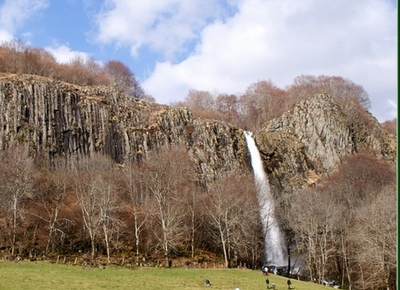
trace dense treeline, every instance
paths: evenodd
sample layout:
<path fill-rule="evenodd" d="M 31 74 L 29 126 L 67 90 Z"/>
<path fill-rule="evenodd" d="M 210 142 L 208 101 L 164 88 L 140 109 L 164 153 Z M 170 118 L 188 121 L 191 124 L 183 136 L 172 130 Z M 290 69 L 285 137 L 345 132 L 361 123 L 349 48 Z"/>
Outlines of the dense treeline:
<path fill-rule="evenodd" d="M 322 278 L 327 276 L 350 289 L 396 289 L 396 255 L 397 251 L 396 240 L 397 235 L 396 212 L 396 174 L 393 166 L 364 154 L 358 154 L 343 159 L 337 172 L 331 174 L 323 179 L 319 185 L 283 194 L 279 196 L 282 221 L 287 232 L 287 242 L 290 251 L 295 256 L 299 254 L 309 275 L 310 279 L 318 281 Z"/>
<path fill-rule="evenodd" d="M 262 239 L 253 176 L 228 174 L 215 181 L 206 192 L 199 186 L 194 166 L 186 151 L 181 148 L 167 148 L 151 153 L 148 159 L 142 162 L 118 166 L 105 156 L 97 156 L 80 161 L 68 167 L 56 163 L 51 168 L 41 162 L 40 156 L 32 158 L 24 147 L 16 146 L 0 153 L 0 244 L 4 256 L 10 258 L 21 256 L 27 258 L 65 254 L 89 253 L 91 259 L 104 254 L 109 264 L 112 257 L 124 255 L 138 261 L 150 258 L 162 258 L 161 264 L 169 265 L 171 257 L 186 257 L 195 261 L 216 261 L 214 253 L 221 258 L 226 267 L 231 267 L 243 263 L 255 267 L 261 263 Z"/>
<path fill-rule="evenodd" d="M 92 261 L 102 256 L 107 263 L 126 261 L 133 263 L 158 263 L 167 266 L 178 258 L 193 262 L 218 262 L 227 267 L 242 265 L 256 268 L 263 263 L 264 237 L 256 191 L 252 176 L 233 172 L 221 176 L 206 188 L 199 186 L 196 169 L 186 151 L 179 147 L 166 148 L 148 153 L 148 157 L 140 162 L 117 164 L 105 156 L 94 156 L 67 165 L 56 160 L 50 164 L 39 153 L 33 154 L 23 146 L 15 144 L 0 154 L 0 247 L 2 257 L 12 259 L 19 257 L 34 259 L 81 255 Z M 333 278 L 343 287 L 354 289 L 395 289 L 396 277 L 396 180 L 394 166 L 359 152 L 355 155 L 343 158 L 337 171 L 321 179 L 317 186 L 276 193 L 278 218 L 283 228 L 294 268 L 300 267 L 307 277 L 319 283 L 326 276 Z M 279 116 L 301 99 L 318 94 L 329 94 L 338 101 L 350 132 L 369 127 L 369 97 L 362 87 L 341 77 L 304 75 L 296 78 L 293 84 L 284 89 L 279 88 L 270 81 L 260 81 L 250 85 L 242 95 L 215 94 L 205 91 L 190 90 L 184 101 L 171 105 L 188 107 L 198 117 L 227 121 L 247 130 L 258 131 L 269 120 Z M 142 99 L 152 100 L 140 86 L 132 72 L 121 62 L 113 60 L 101 65 L 91 59 L 76 58 L 68 64 L 59 64 L 47 50 L 29 47 L 18 40 L 0 45 L 0 72 L 36 74 L 80 85 L 105 85 Z M 396 134 L 396 119 L 382 124 L 391 133 Z"/>
<path fill-rule="evenodd" d="M 84 254 L 92 261 L 101 256 L 110 264 L 123 257 L 132 263 L 155 262 L 168 266 L 178 258 L 193 262 L 218 262 L 227 267 L 242 265 L 257 267 L 263 262 L 263 237 L 255 186 L 251 175 L 227 174 L 219 178 L 205 190 L 197 184 L 195 168 L 186 151 L 180 147 L 166 148 L 150 154 L 149 158 L 140 163 L 130 163 L 118 166 L 105 156 L 96 156 L 65 167 L 61 162 L 48 167 L 39 156 L 32 158 L 24 147 L 16 146 L 0 153 L 0 243 L 3 258 L 11 259 L 18 257 L 37 259 Z M 277 214 L 285 230 L 286 240 L 292 259 L 292 268 L 302 268 L 302 273 L 312 280 L 319 281 L 327 275 L 340 283 L 358 289 L 394 289 L 396 273 L 396 174 L 393 166 L 366 155 L 358 154 L 343 159 L 338 171 L 324 178 L 317 186 L 280 194 L 277 201 L 279 205 Z"/>

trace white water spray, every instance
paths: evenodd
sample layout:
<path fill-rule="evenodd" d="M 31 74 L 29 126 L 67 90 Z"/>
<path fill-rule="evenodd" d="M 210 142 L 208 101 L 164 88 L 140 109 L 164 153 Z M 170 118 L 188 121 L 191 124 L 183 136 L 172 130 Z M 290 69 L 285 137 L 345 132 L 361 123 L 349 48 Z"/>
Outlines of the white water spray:
<path fill-rule="evenodd" d="M 265 174 L 260 154 L 253 138 L 250 132 L 244 132 L 248 148 L 251 158 L 251 162 L 254 174 L 255 181 L 258 191 L 258 200 L 260 207 L 260 216 L 263 223 L 263 228 L 265 236 L 265 261 L 277 266 L 282 266 L 286 264 L 286 253 L 283 241 L 279 227 L 275 219 L 274 208 L 274 201 L 270 191 L 269 181 Z"/>

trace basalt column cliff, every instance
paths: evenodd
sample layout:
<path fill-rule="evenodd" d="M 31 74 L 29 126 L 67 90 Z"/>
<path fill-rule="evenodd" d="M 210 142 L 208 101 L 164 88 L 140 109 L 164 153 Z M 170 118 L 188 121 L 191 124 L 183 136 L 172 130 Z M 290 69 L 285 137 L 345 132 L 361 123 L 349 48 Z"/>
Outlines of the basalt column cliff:
<path fill-rule="evenodd" d="M 138 100 L 104 87 L 82 87 L 40 77 L 27 75 L 5 75 L 0 77 L 0 150 L 4 150 L 14 143 L 28 144 L 32 152 L 40 153 L 47 158 L 62 157 L 67 161 L 99 153 L 109 155 L 118 163 L 123 163 L 129 158 L 136 160 L 143 158 L 152 149 L 175 144 L 185 146 L 198 166 L 201 181 L 206 182 L 222 172 L 250 170 L 250 159 L 242 129 L 220 121 L 197 119 L 193 118 L 192 113 L 184 108 L 174 108 Z M 346 154 L 352 154 L 361 150 L 394 163 L 396 150 L 395 137 L 388 134 L 371 115 L 367 129 L 354 132 L 347 126 L 343 114 L 337 104 L 328 96 L 317 96 L 301 101 L 279 118 L 272 120 L 259 132 L 255 132 L 255 139 L 273 186 L 281 188 L 305 186 L 314 182 L 322 175 L 335 169 L 340 158 Z"/>
<path fill-rule="evenodd" d="M 184 108 L 175 108 L 142 101 L 103 87 L 81 87 L 40 77 L 24 75 L 22 76 L 7 76 L 0 78 L 0 149 L 4 150 L 13 143 L 29 144 L 32 152 L 40 153 L 49 158 L 62 157 L 67 161 L 96 153 L 110 155 L 117 163 L 122 163 L 129 157 L 138 160 L 144 157 L 148 151 L 161 146 L 179 145 L 186 146 L 198 166 L 200 177 L 205 182 L 216 174 L 228 171 L 239 171 L 243 169 L 246 148 L 242 130 L 226 123 L 194 119 L 190 111 Z"/>

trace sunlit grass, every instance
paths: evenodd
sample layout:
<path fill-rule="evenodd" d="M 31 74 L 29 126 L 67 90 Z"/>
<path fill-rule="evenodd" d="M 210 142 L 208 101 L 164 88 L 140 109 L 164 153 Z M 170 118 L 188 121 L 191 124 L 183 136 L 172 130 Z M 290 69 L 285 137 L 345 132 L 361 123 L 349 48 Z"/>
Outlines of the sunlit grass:
<path fill-rule="evenodd" d="M 109 266 L 104 269 L 39 262 L 14 262 L 0 261 L 0 289 L 38 289 L 45 290 L 50 289 L 54 290 L 71 289 L 131 289 L 150 290 L 189 289 L 193 290 L 202 289 L 233 289 L 237 287 L 244 290 L 266 289 L 266 276 L 259 271 L 240 269 L 194 269 L 174 268 L 170 269 L 158 268 L 136 268 L 130 269 L 122 267 Z M 299 290 L 311 290 L 326 289 L 326 287 L 309 282 L 292 280 L 292 289 Z M 268 276 L 270 284 L 275 283 L 277 289 L 287 289 L 287 278 L 271 274 Z M 205 287 L 205 279 L 210 279 L 212 287 Z"/>

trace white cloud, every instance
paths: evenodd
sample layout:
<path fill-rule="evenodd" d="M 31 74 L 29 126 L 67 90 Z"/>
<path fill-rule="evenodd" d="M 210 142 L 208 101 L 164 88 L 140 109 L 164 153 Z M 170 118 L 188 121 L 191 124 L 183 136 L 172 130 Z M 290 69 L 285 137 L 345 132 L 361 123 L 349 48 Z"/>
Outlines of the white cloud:
<path fill-rule="evenodd" d="M 80 59 L 86 60 L 90 58 L 90 55 L 87 53 L 79 51 L 74 51 L 70 49 L 67 45 L 57 45 L 59 46 L 51 47 L 47 47 L 46 50 L 47 50 L 53 54 L 53 55 L 59 63 L 68 63 L 77 57 L 82 58 Z"/>
<path fill-rule="evenodd" d="M 49 0 L 5 0 L 0 6 L 0 41 L 9 41 L 13 39 L 16 32 L 24 23 L 28 18 L 40 11 L 46 8 L 49 4 Z"/>
<path fill-rule="evenodd" d="M 370 95 L 372 106 L 372 113 L 381 121 L 392 117 L 393 111 L 389 114 L 387 106 L 388 102 L 397 103 L 397 40 L 396 9 L 391 1 L 373 0 L 331 1 L 307 0 L 302 1 L 294 0 L 243 0 L 238 7 L 238 12 L 229 19 L 208 24 L 201 32 L 201 38 L 194 52 L 187 58 L 178 63 L 167 61 L 157 63 L 155 70 L 143 84 L 146 91 L 155 97 L 158 102 L 167 103 L 173 100 L 182 100 L 190 88 L 231 93 L 243 92 L 250 83 L 265 79 L 270 79 L 282 88 L 291 83 L 295 77 L 302 74 L 321 75 L 319 74 L 341 76 L 363 86 Z"/>
<path fill-rule="evenodd" d="M 103 11 L 98 15 L 97 20 L 99 29 L 98 38 L 101 42 L 108 43 L 114 42 L 121 44 L 129 45 L 133 54 L 137 55 L 139 49 L 145 46 L 168 57 L 171 57 L 178 53 L 184 52 L 186 44 L 197 39 L 202 28 L 206 25 L 208 21 L 225 16 L 226 12 L 222 7 L 219 0 L 186 1 L 178 0 L 150 0 L 142 1 L 120 0 L 109 0 L 107 6 L 103 7 Z"/>
<path fill-rule="evenodd" d="M 13 39 L 13 35 L 8 31 L 5 29 L 0 28 L 0 42 L 7 41 L 9 41 Z"/>
<path fill-rule="evenodd" d="M 385 110 L 388 114 L 388 116 L 387 120 L 392 120 L 393 118 L 397 118 L 397 103 L 392 100 L 388 99 L 390 100 L 387 100 Z"/>

